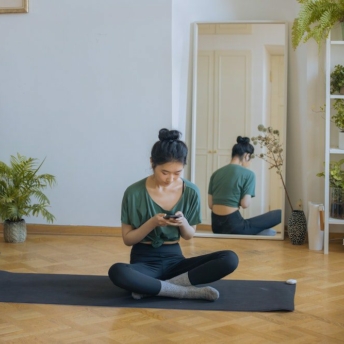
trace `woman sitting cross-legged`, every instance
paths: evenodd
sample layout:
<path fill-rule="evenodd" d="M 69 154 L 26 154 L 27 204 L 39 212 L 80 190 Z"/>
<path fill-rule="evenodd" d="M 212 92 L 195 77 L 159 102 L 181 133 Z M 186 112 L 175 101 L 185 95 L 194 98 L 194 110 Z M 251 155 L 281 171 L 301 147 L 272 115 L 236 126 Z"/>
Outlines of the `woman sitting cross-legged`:
<path fill-rule="evenodd" d="M 268 212 L 245 220 L 239 211 L 240 207 L 245 209 L 249 207 L 251 203 L 251 198 L 255 196 L 255 173 L 248 168 L 250 164 L 251 156 L 254 152 L 254 148 L 250 143 L 250 139 L 246 137 L 237 136 L 237 142 L 232 149 L 232 158 L 230 163 L 220 168 L 213 173 L 210 179 L 208 190 L 208 205 L 212 212 L 212 231 L 217 234 L 267 235 L 272 236 L 277 232 L 271 228 L 281 223 L 281 209 L 273 210 Z"/>
<path fill-rule="evenodd" d="M 200 195 L 197 186 L 181 177 L 187 158 L 188 149 L 185 143 L 180 140 L 180 132 L 175 130 L 160 129 L 159 134 L 159 140 L 153 146 L 151 152 L 151 163 L 153 174 L 133 184 L 126 189 L 122 201 L 121 221 L 122 225 L 122 237 L 125 244 L 131 247 L 130 264 L 122 263 L 115 263 L 109 270 L 109 276 L 114 285 L 132 292 L 132 298 L 139 299 L 145 296 L 162 296 L 176 298 L 201 299 L 213 301 L 219 298 L 219 292 L 211 286 L 201 287 L 195 287 L 200 284 L 206 284 L 216 281 L 233 272 L 238 267 L 238 257 L 233 251 L 225 250 L 189 258 L 184 257 L 179 244 L 180 238 L 191 240 L 195 233 L 196 225 L 200 223 Z M 175 215 L 175 218 L 167 218 L 168 215 Z"/>

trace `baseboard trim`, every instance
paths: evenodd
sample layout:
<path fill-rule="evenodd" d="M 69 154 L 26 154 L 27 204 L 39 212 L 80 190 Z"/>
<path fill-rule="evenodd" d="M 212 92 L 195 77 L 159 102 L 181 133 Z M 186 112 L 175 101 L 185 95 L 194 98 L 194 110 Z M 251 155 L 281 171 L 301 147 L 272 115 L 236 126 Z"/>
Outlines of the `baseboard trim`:
<path fill-rule="evenodd" d="M 27 224 L 27 234 L 54 235 L 64 235 L 87 236 L 109 236 L 120 237 L 122 234 L 121 227 L 114 227 L 92 226 L 82 226 L 60 225 L 53 225 L 31 224 Z M 0 224 L 0 233 L 3 233 L 3 224 Z"/>
<path fill-rule="evenodd" d="M 122 232 L 121 227 L 90 226 L 82 226 L 60 225 L 31 224 L 27 224 L 27 234 L 48 235 L 59 235 L 82 236 L 101 236 L 122 237 Z M 344 233 L 329 233 L 329 240 L 343 239 Z M 198 230 L 207 230 L 211 231 L 211 225 L 200 224 L 196 226 Z M 0 223 L 0 233 L 3 234 L 3 223 Z M 287 228 L 285 226 L 285 239 L 288 238 Z"/>

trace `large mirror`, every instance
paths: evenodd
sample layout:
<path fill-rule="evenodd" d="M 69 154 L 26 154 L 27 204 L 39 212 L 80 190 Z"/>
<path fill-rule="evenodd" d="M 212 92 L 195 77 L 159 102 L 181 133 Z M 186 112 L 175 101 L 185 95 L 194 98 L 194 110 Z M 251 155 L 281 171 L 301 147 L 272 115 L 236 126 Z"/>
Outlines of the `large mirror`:
<path fill-rule="evenodd" d="M 284 221 L 285 195 L 282 183 L 275 170 L 271 169 L 265 161 L 257 157 L 252 160 L 250 167 L 256 175 L 256 191 L 249 208 L 240 211 L 245 219 L 275 209 L 282 209 L 282 223 L 274 228 L 277 232 L 276 236 L 248 235 L 214 234 L 211 229 L 211 213 L 207 203 L 209 178 L 214 171 L 230 162 L 232 149 L 238 135 L 250 137 L 259 135 L 258 125 L 271 126 L 280 131 L 280 139 L 285 149 L 286 129 L 287 52 L 287 24 L 283 22 L 253 22 L 211 23 L 194 23 L 193 92 L 191 162 L 191 179 L 200 189 L 202 201 L 202 224 L 197 226 L 196 236 L 203 237 L 284 240 Z M 254 146 L 257 154 L 263 150 L 259 146 Z M 285 173 L 285 155 L 284 157 L 283 175 Z"/>

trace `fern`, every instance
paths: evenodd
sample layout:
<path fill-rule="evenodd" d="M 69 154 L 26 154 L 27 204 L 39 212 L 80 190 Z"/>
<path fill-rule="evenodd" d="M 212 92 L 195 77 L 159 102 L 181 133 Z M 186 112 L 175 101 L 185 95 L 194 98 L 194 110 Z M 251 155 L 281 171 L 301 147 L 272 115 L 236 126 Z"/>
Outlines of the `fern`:
<path fill-rule="evenodd" d="M 47 197 L 42 191 L 48 187 L 52 187 L 56 183 L 55 176 L 48 174 L 37 175 L 44 161 L 37 166 L 37 160 L 33 158 L 27 158 L 18 154 L 15 156 L 11 156 L 9 166 L 0 161 L 0 217 L 4 220 L 8 220 L 13 222 L 20 221 L 23 216 L 37 216 L 40 214 L 49 222 L 53 223 L 54 217 L 46 208 L 49 207 L 50 203 Z"/>
<path fill-rule="evenodd" d="M 310 39 L 314 39 L 320 47 L 323 40 L 327 38 L 333 26 L 338 22 L 344 21 L 344 0 L 297 0 L 301 5 L 298 17 L 294 20 L 292 28 L 292 43 L 294 50 L 301 42 L 305 43 Z"/>

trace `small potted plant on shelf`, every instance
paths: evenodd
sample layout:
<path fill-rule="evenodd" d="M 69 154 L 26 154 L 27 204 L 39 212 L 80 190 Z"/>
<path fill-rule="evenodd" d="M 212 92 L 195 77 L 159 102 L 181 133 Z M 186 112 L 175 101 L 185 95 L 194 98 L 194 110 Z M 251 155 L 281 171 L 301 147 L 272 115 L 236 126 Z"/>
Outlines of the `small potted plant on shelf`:
<path fill-rule="evenodd" d="M 339 93 L 340 94 L 344 94 L 344 66 L 340 65 L 336 65 L 330 75 L 330 90 L 331 94 Z"/>
<path fill-rule="evenodd" d="M 344 131 L 344 99 L 336 99 L 333 104 L 333 109 L 337 111 L 336 112 L 335 114 L 331 116 L 331 119 L 338 129 L 342 132 Z"/>
<path fill-rule="evenodd" d="M 331 116 L 331 120 L 335 125 L 338 128 L 339 132 L 338 148 L 343 149 L 344 151 L 344 99 L 337 99 L 333 102 L 332 106 L 333 110 L 337 111 L 332 115 Z M 319 111 L 314 111 L 317 112 L 324 113 L 326 108 L 326 104 L 323 106 L 321 106 Z"/>
<path fill-rule="evenodd" d="M 53 223 L 54 217 L 47 209 L 50 204 L 49 200 L 43 192 L 48 186 L 52 187 L 56 182 L 55 177 L 50 174 L 43 174 L 39 175 L 38 173 L 44 161 L 38 165 L 36 159 L 30 158 L 17 154 L 17 156 L 11 156 L 9 166 L 0 160 L 0 216 L 4 221 L 4 236 L 5 242 L 24 242 L 26 239 L 26 223 L 23 217 L 32 215 L 35 216 L 41 215 L 48 222 Z"/>
<path fill-rule="evenodd" d="M 344 99 L 336 99 L 333 104 L 333 109 L 336 111 L 334 115 L 331 116 L 331 119 L 336 126 L 339 130 L 338 144 L 338 148 L 344 150 Z"/>
<path fill-rule="evenodd" d="M 344 219 L 344 170 L 341 168 L 344 163 L 344 159 L 337 161 L 331 161 L 329 167 L 329 173 L 330 195 L 330 217 L 335 218 Z M 325 177 L 325 173 L 323 172 L 317 174 L 318 177 Z"/>
<path fill-rule="evenodd" d="M 292 28 L 292 44 L 295 50 L 302 41 L 304 43 L 313 38 L 317 43 L 320 49 L 322 41 L 326 39 L 334 25 L 338 23 L 342 26 L 342 31 L 343 33 L 344 11 L 344 0 L 297 0 L 301 5 L 298 16 L 294 21 Z"/>
<path fill-rule="evenodd" d="M 302 245 L 305 240 L 307 229 L 307 224 L 305 215 L 302 209 L 293 209 L 283 176 L 282 171 L 282 167 L 284 162 L 282 154 L 283 150 L 280 140 L 279 131 L 274 129 L 271 127 L 266 127 L 263 125 L 259 125 L 257 130 L 263 133 L 251 139 L 254 145 L 259 144 L 262 149 L 266 147 L 266 152 L 256 155 L 268 163 L 270 169 L 275 169 L 280 178 L 287 197 L 288 202 L 291 208 L 292 213 L 288 220 L 288 235 L 293 245 Z"/>

